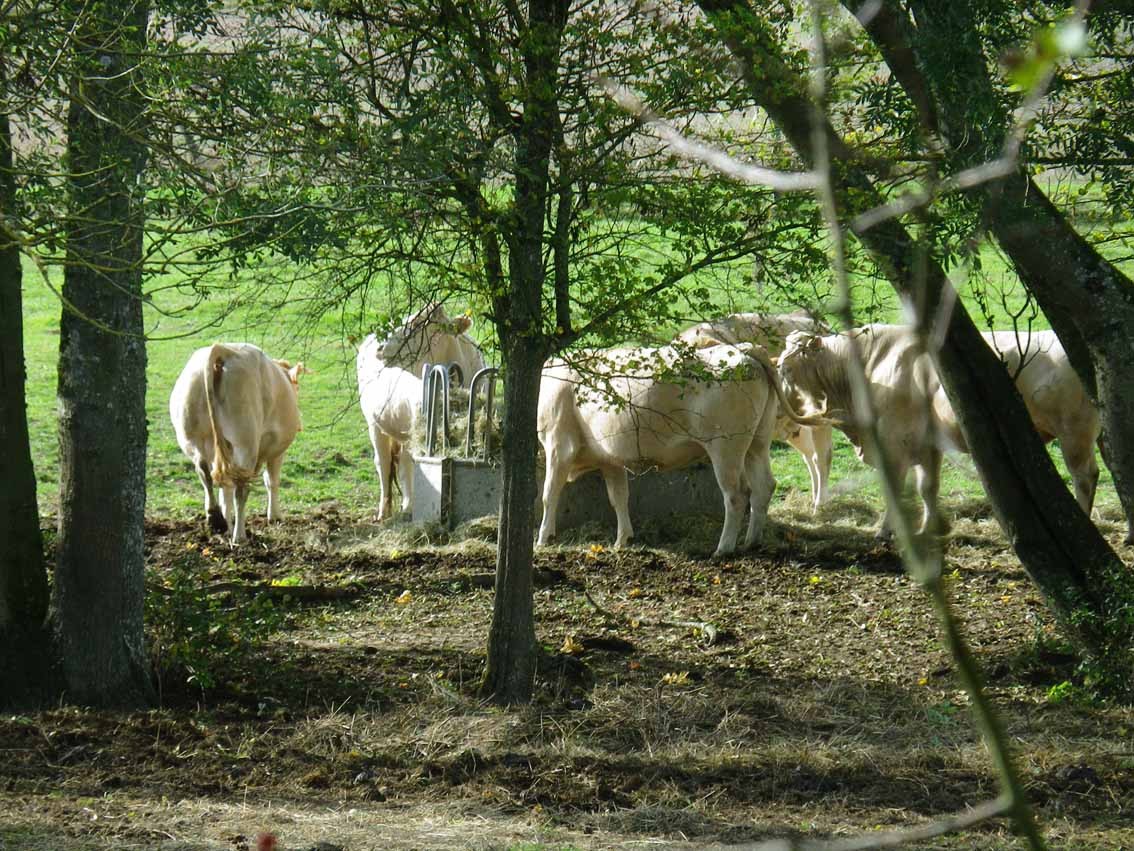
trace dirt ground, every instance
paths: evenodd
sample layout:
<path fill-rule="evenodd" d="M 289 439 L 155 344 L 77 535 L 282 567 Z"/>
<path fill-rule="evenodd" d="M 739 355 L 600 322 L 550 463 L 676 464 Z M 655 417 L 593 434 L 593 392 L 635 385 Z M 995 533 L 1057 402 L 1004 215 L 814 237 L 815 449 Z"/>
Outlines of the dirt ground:
<path fill-rule="evenodd" d="M 348 516 L 334 506 L 270 529 L 257 521 L 252 544 L 234 551 L 196 522 L 155 520 L 148 525 L 151 593 L 167 603 L 192 598 L 207 608 L 186 620 L 197 642 L 227 641 L 213 663 L 196 671 L 172 658 L 173 623 L 155 624 L 163 650 L 160 709 L 130 714 L 66 708 L 0 719 L 0 849 L 249 849 L 258 831 L 273 831 L 283 849 L 492 849 L 705 848 L 783 838 L 830 838 L 923 824 L 996 797 L 997 783 L 924 593 L 903 572 L 895 554 L 869 537 L 872 508 L 845 500 L 838 514 L 776 525 L 761 553 L 711 561 L 715 529 L 705 528 L 695 544 L 680 523 L 644 532 L 645 545 L 614 552 L 604 531 L 537 553 L 536 629 L 548 655 L 533 705 L 505 712 L 475 698 L 492 606 L 493 531 L 489 522 L 466 530 L 461 541 L 410 540 L 396 547 L 367 519 Z M 1027 790 L 1052 848 L 1134 848 L 1134 711 L 1080 699 L 1071 658 L 1063 654 L 1045 608 L 982 505 L 959 506 L 946 569 L 954 605 L 1007 727 Z M 993 819 L 968 832 L 906 847 L 1001 849 L 1017 845 L 1004 819 Z M 237 640 L 224 637 L 243 616 L 257 621 Z"/>

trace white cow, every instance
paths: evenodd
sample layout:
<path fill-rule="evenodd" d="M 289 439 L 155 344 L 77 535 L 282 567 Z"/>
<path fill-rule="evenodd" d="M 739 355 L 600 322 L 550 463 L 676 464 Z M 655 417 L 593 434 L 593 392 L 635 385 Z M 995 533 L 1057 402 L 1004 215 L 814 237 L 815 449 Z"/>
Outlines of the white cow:
<path fill-rule="evenodd" d="M 764 349 L 746 344 L 742 347 L 723 345 L 694 351 L 690 363 L 683 363 L 681 351 L 671 346 L 658 349 L 621 348 L 601 351 L 570 366 L 559 360 L 550 361 L 544 369 L 538 406 L 538 433 L 546 458 L 542 519 L 538 541 L 546 545 L 555 534 L 557 507 L 565 483 L 592 469 L 601 470 L 617 519 L 616 547 L 625 545 L 634 534 L 628 511 L 628 469 L 673 469 L 708 456 L 724 499 L 725 517 L 716 555 L 734 551 L 746 505 L 751 510 L 744 546 L 751 546 L 761 535 L 774 485 L 768 450 L 777 415 L 777 400 L 783 398 L 776 375 Z"/>
<path fill-rule="evenodd" d="M 460 369 L 464 383 L 468 385 L 474 373 L 485 366 L 483 355 L 477 345 L 467 333 L 472 323 L 471 317 L 463 315 L 451 319 L 441 304 L 432 304 L 412 313 L 382 341 L 376 353 L 376 358 L 384 364 L 398 366 L 419 375 L 423 364 L 456 364 Z"/>
<path fill-rule="evenodd" d="M 866 463 L 878 466 L 853 420 L 849 373 L 850 346 L 859 345 L 878 418 L 878 428 L 885 450 L 901 483 L 912 466 L 924 508 L 921 530 L 942 528 L 936 509 L 942 449 L 952 448 L 968 451 L 953 411 L 932 364 L 905 326 L 869 325 L 843 335 L 821 336 L 799 332 L 790 335 L 778 365 L 786 386 L 805 400 L 805 406 L 825 407 L 826 415 L 837 421 Z M 1086 512 L 1090 512 L 1099 473 L 1093 450 L 1099 433 L 1099 420 L 1053 331 L 995 331 L 982 334 L 1005 362 L 1028 409 L 1038 433 L 1045 442 L 1058 439 L 1074 483 L 1077 500 Z M 885 537 L 893 529 L 888 507 L 878 534 Z"/>
<path fill-rule="evenodd" d="M 763 346 L 773 360 L 783 351 L 787 336 L 795 330 L 822 334 L 827 330 L 805 311 L 787 314 L 738 313 L 699 323 L 681 332 L 675 340 L 698 349 L 721 344 L 753 343 Z M 828 486 L 832 456 L 832 429 L 828 426 L 811 427 L 798 425 L 781 412 L 772 439 L 786 441 L 802 455 L 810 477 L 813 511 L 829 499 Z"/>
<path fill-rule="evenodd" d="M 306 371 L 302 363 L 292 366 L 285 361 L 275 361 L 254 345 L 244 343 L 216 344 L 195 351 L 175 383 L 170 399 L 170 414 L 179 445 L 194 464 L 205 491 L 205 507 L 210 527 L 221 533 L 231 526 L 234 545 L 245 540 L 245 511 L 250 482 L 261 470 L 268 493 L 267 517 L 270 522 L 283 519 L 279 504 L 280 471 L 284 454 L 302 427 L 297 402 L 298 377 Z M 213 488 L 219 485 L 223 498 L 223 515 Z"/>
<path fill-rule="evenodd" d="M 402 493 L 402 511 L 408 511 L 412 504 L 414 467 L 409 443 L 421 406 L 423 387 L 419 374 L 426 363 L 457 364 L 466 383 L 485 365 L 481 351 L 466 333 L 472 321 L 465 315 L 452 320 L 441 305 L 433 305 L 412 314 L 384 340 L 378 340 L 375 334 L 368 335 L 358 350 L 356 364 L 361 409 L 367 424 L 380 485 L 379 522 L 392 516 L 393 479 L 397 477 Z"/>

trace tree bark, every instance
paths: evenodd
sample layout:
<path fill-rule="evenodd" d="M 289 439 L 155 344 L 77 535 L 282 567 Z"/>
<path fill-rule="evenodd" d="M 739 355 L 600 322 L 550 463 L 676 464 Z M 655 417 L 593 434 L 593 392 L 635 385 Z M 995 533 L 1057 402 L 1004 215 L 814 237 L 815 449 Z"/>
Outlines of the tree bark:
<path fill-rule="evenodd" d="M 143 188 L 140 181 L 145 155 L 140 71 L 136 66 L 144 46 L 148 11 L 144 1 L 106 0 L 82 7 L 75 35 L 76 66 L 68 114 L 68 153 L 71 209 L 67 223 L 67 264 L 64 277 L 58 388 L 61 468 L 58 553 L 51 613 L 69 701 L 104 706 L 137 706 L 153 700 L 143 636 L 146 417 L 145 413 L 146 365 L 142 303 Z"/>
<path fill-rule="evenodd" d="M 1124 624 L 1124 592 L 1115 593 L 1125 568 L 1060 479 L 1003 364 L 983 341 L 967 313 L 957 302 L 948 313 L 946 334 L 940 350 L 931 352 L 999 522 L 1027 572 L 1039 587 L 1067 633 L 1087 655 L 1113 668 L 1117 680 L 1130 673 L 1131 626 Z M 790 66 L 745 0 L 698 0 L 739 63 L 750 92 L 805 161 L 813 162 L 812 110 L 804 80 Z M 941 267 L 915 255 L 915 241 L 898 221 L 889 220 L 858 235 L 899 293 L 925 308 L 923 316 L 934 317 L 950 285 Z M 835 188 L 841 209 L 854 213 L 880 205 L 884 201 L 829 123 L 821 128 L 829 142 L 836 178 Z"/>
<path fill-rule="evenodd" d="M 509 281 L 507 291 L 494 299 L 494 317 L 502 345 L 505 382 L 503 465 L 503 488 L 497 558 L 497 583 L 482 694 L 502 704 L 529 702 L 532 696 L 537 657 L 532 595 L 533 509 L 537 493 L 535 476 L 537 407 L 542 364 L 549 350 L 542 326 L 542 293 L 545 274 L 543 258 L 545 212 L 548 193 L 551 154 L 558 117 L 557 78 L 560 41 L 569 5 L 565 0 L 532 0 L 528 6 L 528 23 L 520 38 L 525 70 L 524 113 L 516 136 L 515 203 L 503 226 L 509 249 Z"/>
<path fill-rule="evenodd" d="M 1128 523 L 1127 542 L 1134 541 L 1134 431 L 1124 425 L 1134 422 L 1134 321 L 1134 283 L 1083 239 L 1021 166 L 1014 173 L 973 190 L 986 204 L 988 226 L 1057 333 L 1087 391 L 1100 410 L 1103 454 L 1112 476 Z M 866 26 L 895 76 L 916 105 L 927 130 L 940 136 L 954 152 L 960 167 L 972 166 L 996 156 L 1001 149 L 1009 119 L 994 91 L 969 3 L 950 0 L 914 0 L 910 5 L 915 15 L 914 23 L 890 0 Z"/>
<path fill-rule="evenodd" d="M 502 460 L 503 476 L 498 538 L 494 607 L 488 642 L 486 665 L 481 688 L 482 694 L 501 704 L 525 703 L 531 700 L 538 657 L 533 605 L 533 549 L 534 523 L 533 508 L 538 494 L 536 484 L 536 413 L 541 372 L 544 358 L 542 349 L 526 345 L 517 335 L 505 349 L 507 372 Z"/>
<path fill-rule="evenodd" d="M 26 375 L 22 333 L 22 279 L 19 241 L 16 233 L 15 190 L 11 129 L 8 113 L 0 113 L 0 447 L 0 575 L 0 706 L 15 707 L 43 703 L 50 693 L 51 663 L 49 633 L 45 627 L 49 596 L 26 412 Z M 0 59 L 0 85 L 4 82 L 6 69 Z"/>

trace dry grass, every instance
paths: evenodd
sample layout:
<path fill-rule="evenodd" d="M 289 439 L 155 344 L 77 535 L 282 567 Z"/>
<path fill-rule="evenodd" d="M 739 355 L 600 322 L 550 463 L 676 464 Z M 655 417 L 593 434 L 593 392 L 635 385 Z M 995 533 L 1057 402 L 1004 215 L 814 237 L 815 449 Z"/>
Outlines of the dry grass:
<path fill-rule="evenodd" d="M 9 760 L 0 788 L 4 849 L 243 849 L 257 830 L 276 829 L 288 850 L 330 841 L 345 848 L 702 848 L 779 836 L 835 836 L 923 822 L 995 796 L 996 781 L 922 594 L 902 573 L 896 554 L 873 541 L 876 505 L 846 495 L 813 517 L 805 496 L 790 494 L 775 503 L 764 552 L 718 560 L 704 559 L 719 532 L 717 521 L 689 518 L 679 530 L 643 528 L 639 546 L 612 552 L 607 529 L 538 552 L 539 567 L 562 578 L 536 591 L 537 631 L 550 652 L 572 637 L 577 664 L 545 669 L 534 705 L 504 712 L 476 698 L 492 592 L 471 579 L 493 568 L 493 522 L 479 521 L 458 534 L 371 523 L 331 507 L 282 528 L 255 527 L 256 546 L 215 555 L 203 582 L 234 574 L 265 581 L 290 576 L 362 589 L 355 598 L 294 611 L 278 636 L 253 649 L 211 694 L 189 691 L 158 712 L 118 715 L 60 710 L 0 722 L 0 746 Z M 948 554 L 950 592 L 1008 726 L 1022 773 L 1053 846 L 1110 849 L 1134 845 L 1133 711 L 1050 698 L 1052 688 L 1073 677 L 1073 666 L 1056 652 L 1053 622 L 981 504 L 966 499 L 948 505 L 956 520 Z M 171 554 L 208 540 L 194 523 L 151 528 L 151 557 L 158 571 Z M 940 839 L 933 848 L 999 849 L 1013 844 L 1007 825 L 996 821 L 962 837 Z M 705 620 L 721 629 L 716 644 L 691 628 L 648 624 Z M 1103 514 L 1104 529 L 1121 537 L 1121 519 Z M 584 597 L 584 587 L 614 618 L 597 611 Z"/>

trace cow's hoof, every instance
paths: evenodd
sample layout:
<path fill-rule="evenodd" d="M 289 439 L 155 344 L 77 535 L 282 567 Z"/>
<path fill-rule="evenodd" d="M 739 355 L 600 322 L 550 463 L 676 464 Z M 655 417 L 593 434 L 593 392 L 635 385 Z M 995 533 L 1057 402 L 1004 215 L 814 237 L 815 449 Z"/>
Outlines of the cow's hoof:
<path fill-rule="evenodd" d="M 213 533 L 225 533 L 228 529 L 228 524 L 224 517 L 222 512 L 219 507 L 215 506 L 208 511 L 207 520 L 209 528 Z"/>

